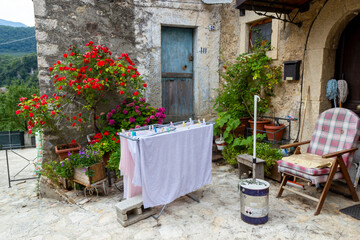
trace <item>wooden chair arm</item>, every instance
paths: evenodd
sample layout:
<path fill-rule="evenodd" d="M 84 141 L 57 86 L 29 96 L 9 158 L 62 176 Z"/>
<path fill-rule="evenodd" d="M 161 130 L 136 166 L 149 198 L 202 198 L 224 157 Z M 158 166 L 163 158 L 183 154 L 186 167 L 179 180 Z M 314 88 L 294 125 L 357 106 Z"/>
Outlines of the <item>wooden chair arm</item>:
<path fill-rule="evenodd" d="M 358 148 L 356 147 L 354 147 L 352 148 L 340 151 L 338 151 L 336 152 L 323 155 L 322 154 L 322 158 L 329 158 L 343 155 L 344 154 L 352 152 L 357 150 Z"/>
<path fill-rule="evenodd" d="M 310 143 L 310 139 L 309 141 L 305 141 L 301 142 L 293 143 L 280 146 L 281 149 L 292 148 L 290 147 L 295 147 L 306 144 Z"/>

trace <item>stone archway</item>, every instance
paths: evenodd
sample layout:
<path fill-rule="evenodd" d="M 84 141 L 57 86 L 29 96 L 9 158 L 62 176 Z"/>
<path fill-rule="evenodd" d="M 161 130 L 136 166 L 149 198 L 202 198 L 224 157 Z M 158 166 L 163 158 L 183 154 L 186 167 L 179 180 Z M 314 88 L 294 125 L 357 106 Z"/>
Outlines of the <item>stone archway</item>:
<path fill-rule="evenodd" d="M 304 139 L 307 139 L 311 137 L 318 114 L 331 107 L 330 103 L 326 98 L 326 85 L 328 80 L 334 78 L 335 68 L 336 53 L 340 36 L 347 25 L 355 16 L 359 14 L 360 8 L 360 1 L 356 0 L 346 0 L 342 1 L 336 0 L 329 0 L 329 2 L 325 5 L 315 22 L 309 36 L 308 46 L 306 52 L 304 62 L 304 80 L 303 97 L 307 94 L 306 92 L 307 86 L 311 86 L 309 101 L 309 109 L 308 107 L 305 121 L 310 124 L 304 130 Z"/>

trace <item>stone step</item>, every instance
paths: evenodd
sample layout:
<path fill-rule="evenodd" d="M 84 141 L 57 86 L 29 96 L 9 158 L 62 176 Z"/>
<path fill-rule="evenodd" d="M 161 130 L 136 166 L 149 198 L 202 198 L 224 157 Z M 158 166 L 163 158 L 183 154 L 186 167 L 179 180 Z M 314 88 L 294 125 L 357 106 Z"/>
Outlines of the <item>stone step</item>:
<path fill-rule="evenodd" d="M 117 214 L 117 219 L 120 224 L 124 227 L 126 227 L 152 215 L 155 214 L 155 209 L 151 208 L 143 209 L 142 195 L 139 195 L 125 200 L 116 204 L 115 206 Z"/>

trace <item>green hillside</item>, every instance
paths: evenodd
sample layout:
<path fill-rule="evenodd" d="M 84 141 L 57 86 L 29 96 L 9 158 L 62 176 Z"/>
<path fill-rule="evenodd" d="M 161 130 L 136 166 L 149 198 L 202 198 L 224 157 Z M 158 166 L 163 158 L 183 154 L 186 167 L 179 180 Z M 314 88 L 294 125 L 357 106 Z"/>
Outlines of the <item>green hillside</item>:
<path fill-rule="evenodd" d="M 36 53 L 36 49 L 35 28 L 33 27 L 13 27 L 0 25 L 0 56 L 3 55 L 21 56 L 27 54 Z"/>
<path fill-rule="evenodd" d="M 15 83 L 23 83 L 31 86 L 38 87 L 37 68 L 37 57 L 35 53 L 32 54 L 23 56 L 24 57 L 16 57 L 3 55 L 2 57 L 0 54 L 0 87 L 8 86 Z"/>

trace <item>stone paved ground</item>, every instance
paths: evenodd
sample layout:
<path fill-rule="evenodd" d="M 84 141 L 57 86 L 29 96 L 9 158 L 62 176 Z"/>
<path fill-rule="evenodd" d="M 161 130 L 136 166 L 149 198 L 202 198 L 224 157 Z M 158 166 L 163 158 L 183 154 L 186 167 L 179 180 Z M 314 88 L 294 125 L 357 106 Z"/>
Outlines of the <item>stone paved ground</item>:
<path fill-rule="evenodd" d="M 167 206 L 159 221 L 149 218 L 128 227 L 124 229 L 117 221 L 114 206 L 121 198 L 120 192 L 115 189 L 107 196 L 92 196 L 89 202 L 82 205 L 70 204 L 46 198 L 38 199 L 36 192 L 37 180 L 30 180 L 23 182 L 12 182 L 12 188 L 8 188 L 5 158 L 5 152 L 0 150 L 0 239 L 128 239 L 302 239 L 359 239 L 360 231 L 360 221 L 338 212 L 339 209 L 356 204 L 350 200 L 338 194 L 330 193 L 321 214 L 315 217 L 314 215 L 315 203 L 307 200 L 300 199 L 288 192 L 283 193 L 287 198 L 275 199 L 278 183 L 271 181 L 269 222 L 264 225 L 258 226 L 249 225 L 240 219 L 240 203 L 237 189 L 238 179 L 232 168 L 226 165 L 220 166 L 213 164 L 213 177 L 212 184 L 201 188 L 193 194 L 201 199 L 199 204 L 186 197 L 181 197 Z M 11 169 L 20 168 L 23 161 L 10 153 Z M 36 155 L 34 149 L 18 150 L 18 152 L 28 157 Z M 27 175 L 31 174 L 31 170 L 27 170 Z"/>

